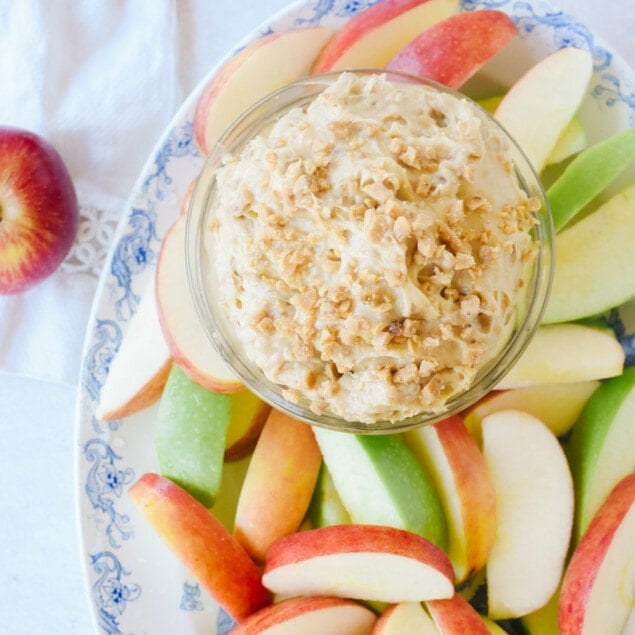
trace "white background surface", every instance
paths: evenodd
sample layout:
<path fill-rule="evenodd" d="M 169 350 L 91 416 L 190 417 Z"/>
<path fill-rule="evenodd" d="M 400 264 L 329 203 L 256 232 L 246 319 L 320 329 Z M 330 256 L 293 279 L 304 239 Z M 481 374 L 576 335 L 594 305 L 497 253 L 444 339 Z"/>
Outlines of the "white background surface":
<path fill-rule="evenodd" d="M 0 373 L 0 633 L 23 635 L 90 634 L 92 627 L 88 602 L 84 588 L 77 544 L 73 478 L 75 386 L 51 383 Z M 577 16 L 627 60 L 631 66 L 635 66 L 635 20 L 630 1 L 561 0 L 557 6 Z M 200 31 L 209 37 L 210 66 L 229 48 L 267 17 L 287 4 L 287 0 L 243 0 L 239 2 L 208 0 L 209 4 L 217 5 L 212 23 Z"/>

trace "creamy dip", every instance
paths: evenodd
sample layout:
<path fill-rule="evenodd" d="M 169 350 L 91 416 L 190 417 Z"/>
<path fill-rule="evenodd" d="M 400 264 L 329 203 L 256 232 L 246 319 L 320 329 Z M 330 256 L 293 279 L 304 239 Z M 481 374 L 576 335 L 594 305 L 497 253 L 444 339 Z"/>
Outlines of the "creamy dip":
<path fill-rule="evenodd" d="M 447 399 L 467 389 L 480 368 L 497 354 L 514 324 L 514 298 L 522 286 L 524 268 L 537 252 L 530 233 L 540 204 L 519 188 L 506 138 L 471 102 L 418 84 L 392 82 L 383 75 L 360 76 L 345 72 L 305 108 L 294 108 L 220 167 L 208 236 L 213 270 L 217 273 L 219 299 L 245 356 L 275 383 L 283 387 L 286 400 L 306 403 L 315 413 L 330 413 L 355 422 L 397 421 L 424 412 L 441 412 Z"/>

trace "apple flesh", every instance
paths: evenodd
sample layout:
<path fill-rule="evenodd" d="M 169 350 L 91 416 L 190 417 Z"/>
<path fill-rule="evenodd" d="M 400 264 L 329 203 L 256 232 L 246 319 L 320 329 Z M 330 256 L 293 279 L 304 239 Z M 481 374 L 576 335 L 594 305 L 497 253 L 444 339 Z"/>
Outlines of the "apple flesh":
<path fill-rule="evenodd" d="M 541 171 L 560 136 L 579 108 L 586 94 L 593 68 L 592 56 L 589 51 L 566 46 L 551 54 L 531 67 L 507 92 L 495 112 L 495 117 L 517 142 L 531 164 L 537 172 Z"/>
<path fill-rule="evenodd" d="M 387 0 L 374 4 L 350 19 L 328 42 L 313 65 L 312 72 L 316 73 L 355 68 L 383 68 L 396 55 L 399 50 L 423 31 L 458 11 L 459 7 L 457 0 Z"/>
<path fill-rule="evenodd" d="M 487 565 L 488 599 L 488 615 L 495 619 L 520 617 L 545 605 L 558 587 L 564 568 L 573 521 L 574 501 L 572 478 L 564 452 L 556 437 L 542 422 L 528 414 L 518 411 L 508 410 L 489 415 L 482 422 L 483 452 L 496 490 L 497 520 L 497 534 Z"/>
<path fill-rule="evenodd" d="M 354 601 L 341 598 L 322 596 L 292 598 L 269 606 L 254 614 L 231 631 L 231 635 L 371 635 L 377 618 L 371 610 Z"/>
<path fill-rule="evenodd" d="M 506 13 L 495 10 L 470 11 L 451 16 L 425 30 L 396 54 L 387 65 L 388 70 L 399 71 L 433 80 L 452 88 L 458 89 L 488 61 L 507 46 L 518 34 L 518 29 Z"/>
<path fill-rule="evenodd" d="M 108 369 L 108 374 L 100 392 L 99 403 L 96 409 L 96 417 L 105 421 L 109 421 L 129 416 L 155 403 L 161 396 L 172 365 L 172 358 L 159 323 L 156 301 L 154 280 L 145 289 L 137 310 L 127 325 L 120 345 Z"/>
<path fill-rule="evenodd" d="M 632 265 L 635 260 L 635 243 L 631 239 L 635 234 L 635 184 L 618 193 L 592 213 L 557 235 L 553 284 L 543 321 L 549 323 L 569 321 L 595 315 L 622 304 L 635 296 L 635 269 Z"/>
<path fill-rule="evenodd" d="M 159 318 L 165 338 L 174 360 L 194 382 L 211 391 L 225 393 L 233 393 L 244 389 L 243 385 L 209 340 L 200 321 L 188 283 L 185 250 L 185 233 L 187 217 L 181 215 L 169 230 L 162 242 L 156 272 L 156 290 Z"/>
<path fill-rule="evenodd" d="M 225 442 L 225 452 L 224 457 L 225 461 L 233 461 L 241 459 L 252 452 L 257 440 L 271 410 L 271 406 L 263 401 L 251 391 L 244 390 L 231 394 L 230 405 L 230 415 Z"/>
<path fill-rule="evenodd" d="M 395 435 L 354 435 L 321 428 L 317 428 L 313 431 L 340 498 L 354 523 L 392 526 L 410 531 L 425 537 L 443 549 L 447 543 L 447 526 L 441 503 L 431 478 L 417 459 L 401 438 Z"/>
<path fill-rule="evenodd" d="M 322 459 L 320 451 L 310 426 L 303 422 L 295 420 L 277 410 L 272 409 L 256 444 L 238 502 L 234 530 L 234 535 L 254 560 L 262 562 L 269 547 L 274 541 L 297 530 L 307 511 L 317 479 Z"/>
<path fill-rule="evenodd" d="M 468 633 L 471 635 L 489 635 L 489 630 L 478 613 L 460 594 L 456 594 L 448 599 L 426 601 L 425 605 L 433 620 L 437 628 L 440 635 L 464 635 Z"/>
<path fill-rule="evenodd" d="M 430 617 L 419 602 L 402 602 L 391 605 L 382 612 L 377 621 L 372 635 L 402 635 L 406 634 L 429 635 L 439 635 L 439 631 Z"/>
<path fill-rule="evenodd" d="M 452 567 L 444 552 L 429 541 L 414 533 L 392 527 L 369 525 L 335 525 L 288 535 L 275 542 L 268 551 L 262 581 L 271 592 L 285 596 L 308 595 L 326 595 L 384 602 L 418 601 L 448 598 L 454 594 Z"/>
<path fill-rule="evenodd" d="M 322 463 L 315 488 L 312 497 L 309 509 L 309 518 L 313 527 L 316 528 L 338 524 L 350 524 L 352 521 L 337 492 L 331 476 L 325 463 Z"/>
<path fill-rule="evenodd" d="M 577 382 L 604 379 L 620 375 L 623 371 L 625 354 L 613 331 L 607 328 L 599 328 L 594 325 L 570 323 L 541 326 L 517 362 L 497 386 L 498 390 L 544 384 Z"/>
<path fill-rule="evenodd" d="M 468 431 L 460 417 L 454 416 L 431 425 L 421 427 L 405 433 L 404 437 L 407 444 L 424 466 L 432 478 L 436 489 L 439 494 L 448 525 L 448 546 L 446 552 L 453 565 L 457 583 L 464 581 L 486 565 L 496 534 L 496 500 L 493 485 L 483 456 L 476 442 Z"/>
<path fill-rule="evenodd" d="M 571 635 L 583 633 L 629 633 L 633 631 L 624 630 L 635 604 L 635 586 L 633 580 L 633 565 L 635 555 L 635 474 L 629 474 L 616 485 L 594 517 L 582 539 L 574 551 L 563 579 L 559 605 L 559 622 L 561 635 Z"/>
<path fill-rule="evenodd" d="M 580 154 L 567 166 L 562 174 L 551 186 L 547 193 L 553 216 L 554 227 L 557 232 L 573 219 L 579 211 L 589 203 L 609 185 L 618 175 L 635 162 L 635 126 L 614 135 L 588 148 Z"/>
<path fill-rule="evenodd" d="M 79 222 L 79 208 L 73 183 L 65 164 L 57 150 L 43 138 L 31 132 L 13 127 L 0 126 L 0 294 L 14 294 L 24 292 L 49 276 L 57 269 L 69 252 L 77 234 Z"/>
<path fill-rule="evenodd" d="M 611 490 L 625 476 L 635 471 L 635 425 L 633 425 L 633 414 L 635 410 L 635 368 L 625 368 L 622 376 L 608 380 L 596 391 L 587 404 L 569 439 L 568 450 L 576 491 L 576 512 L 575 535 L 579 539 Z"/>
<path fill-rule="evenodd" d="M 571 430 L 578 419 L 590 397 L 600 385 L 600 381 L 592 380 L 572 383 L 547 383 L 506 390 L 493 391 L 463 414 L 464 423 L 474 438 L 480 443 L 481 439 L 481 422 L 487 415 L 502 410 L 513 409 L 522 411 L 532 415 L 544 422 L 556 436 L 561 437 Z"/>
<path fill-rule="evenodd" d="M 194 138 L 202 153 L 206 155 L 237 116 L 242 112 L 270 93 L 307 75 L 319 52 L 332 35 L 333 31 L 322 27 L 289 30 L 265 36 L 248 45 L 233 57 L 210 81 L 199 98 L 194 115 Z"/>
<path fill-rule="evenodd" d="M 229 395 L 210 392 L 192 381 L 178 365 L 174 364 L 167 381 L 159 406 L 156 423 L 155 445 L 161 473 L 182 487 L 206 507 L 212 506 L 220 486 L 224 457 L 226 433 L 229 422 L 231 405 Z"/>
<path fill-rule="evenodd" d="M 179 486 L 158 474 L 146 473 L 129 488 L 128 495 L 134 504 L 159 535 L 199 582 L 224 609 L 238 622 L 270 603 L 270 595 L 262 585 L 260 571 L 242 548 L 225 528 L 205 507 Z"/>

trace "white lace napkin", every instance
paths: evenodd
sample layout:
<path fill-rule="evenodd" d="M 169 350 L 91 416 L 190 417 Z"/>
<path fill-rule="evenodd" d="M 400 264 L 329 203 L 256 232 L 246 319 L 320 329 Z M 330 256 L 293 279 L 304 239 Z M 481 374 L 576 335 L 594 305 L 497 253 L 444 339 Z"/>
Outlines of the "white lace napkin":
<path fill-rule="evenodd" d="M 47 138 L 61 153 L 75 182 L 81 209 L 80 233 L 68 258 L 51 278 L 21 295 L 0 297 L 0 370 L 53 381 L 77 383 L 84 335 L 94 292 L 112 237 L 130 191 L 153 146 L 186 96 L 221 55 L 286 0 L 243 0 L 223 6 L 208 0 L 55 0 L 0 0 L 0 124 L 27 128 Z"/>

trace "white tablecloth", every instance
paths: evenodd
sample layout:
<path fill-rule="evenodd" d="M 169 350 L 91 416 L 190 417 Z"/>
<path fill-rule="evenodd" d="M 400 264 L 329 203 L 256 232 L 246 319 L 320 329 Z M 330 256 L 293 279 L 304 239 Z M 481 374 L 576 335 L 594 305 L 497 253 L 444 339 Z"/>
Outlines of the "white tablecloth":
<path fill-rule="evenodd" d="M 75 385 L 67 379 L 73 376 L 74 368 L 39 379 L 29 378 L 28 367 L 25 374 L 0 372 L 0 545 L 0 632 L 21 635 L 90 634 L 92 626 L 80 568 L 75 518 L 73 471 L 75 445 L 73 435 L 75 400 Z M 187 45 L 192 65 L 181 72 L 183 84 L 180 88 L 185 94 L 196 84 L 206 65 L 210 66 L 228 49 L 265 18 L 287 4 L 287 0 L 242 0 L 235 2 L 177 0 L 180 12 L 185 7 L 195 41 Z M 590 0 L 559 0 L 558 5 L 590 26 L 635 67 L 635 42 L 631 33 L 635 25 L 628 0 L 600 3 Z M 0 40 L 0 65 L 10 63 L 12 53 Z M 87 271 L 83 283 L 88 293 L 94 285 L 94 272 Z M 29 4 L 57 6 L 47 0 L 33 1 Z M 146 141 L 148 154 L 157 139 L 149 137 Z M 11 0 L 0 0 L 0 19 L 6 6 Z M 77 346 L 81 346 L 83 332 L 77 332 Z M 139 29 L 147 29 L 147 21 L 140 21 Z M 31 351 L 36 366 L 38 351 Z M 52 21 L 50 29 L 60 25 L 60 21 Z M 89 44 L 78 35 L 78 44 Z M 79 315 L 76 323 L 81 324 L 85 316 Z M 134 5 L 137 0 L 130 0 L 125 6 Z M 54 346 L 47 354 L 55 355 Z M 130 174 L 130 184 L 137 175 Z M 10 362 L 4 369 L 12 370 Z"/>

